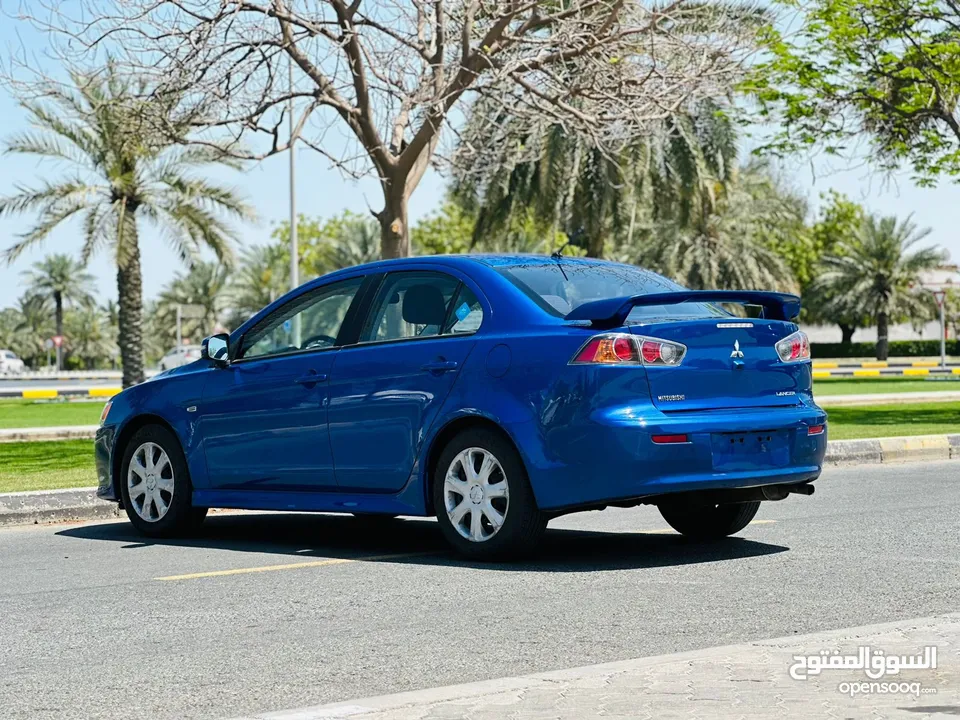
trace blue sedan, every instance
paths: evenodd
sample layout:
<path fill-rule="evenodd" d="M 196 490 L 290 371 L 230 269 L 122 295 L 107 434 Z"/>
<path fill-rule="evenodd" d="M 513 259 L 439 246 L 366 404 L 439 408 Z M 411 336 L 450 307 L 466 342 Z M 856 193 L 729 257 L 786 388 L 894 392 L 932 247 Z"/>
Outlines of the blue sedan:
<path fill-rule="evenodd" d="M 703 539 L 723 538 L 746 527 L 763 501 L 812 494 L 826 450 L 826 416 L 813 400 L 809 342 L 794 322 L 801 306 L 796 295 L 749 291 L 689 291 L 654 273 L 628 265 L 559 256 L 443 256 L 384 261 L 342 270 L 309 282 L 273 303 L 231 333 L 206 338 L 201 359 L 119 393 L 105 408 L 95 444 L 100 498 L 121 504 L 135 528 L 151 537 L 189 533 L 212 507 L 267 510 L 341 512 L 385 520 L 400 515 L 436 516 L 445 539 L 461 554 L 486 560 L 531 549 L 551 518 L 581 510 L 654 504 L 677 532 Z M 754 312 L 731 314 L 729 304 L 750 305 Z"/>

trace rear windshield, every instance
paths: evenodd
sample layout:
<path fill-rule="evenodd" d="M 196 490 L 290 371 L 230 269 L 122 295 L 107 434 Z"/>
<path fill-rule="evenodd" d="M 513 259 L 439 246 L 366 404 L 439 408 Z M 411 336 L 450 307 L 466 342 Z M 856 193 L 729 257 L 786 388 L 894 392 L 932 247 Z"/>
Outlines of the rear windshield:
<path fill-rule="evenodd" d="M 495 268 L 546 311 L 558 317 L 564 316 L 580 305 L 596 300 L 683 290 L 683 287 L 657 274 L 628 265 L 573 262 L 561 260 L 506 266 Z M 716 305 L 700 303 L 681 303 L 683 304 L 639 307 L 633 309 L 627 319 L 627 324 L 647 322 L 651 319 L 696 318 L 723 316 L 729 315 Z"/>

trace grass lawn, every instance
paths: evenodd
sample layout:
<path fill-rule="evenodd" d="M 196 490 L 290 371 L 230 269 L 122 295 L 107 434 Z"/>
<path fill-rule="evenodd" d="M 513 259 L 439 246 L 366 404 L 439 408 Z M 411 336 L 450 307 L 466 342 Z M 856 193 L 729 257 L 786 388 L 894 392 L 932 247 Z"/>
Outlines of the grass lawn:
<path fill-rule="evenodd" d="M 105 401 L 40 401 L 16 399 L 1 399 L 0 404 L 0 428 L 48 427 L 53 426 L 97 425 Z"/>
<path fill-rule="evenodd" d="M 862 407 L 841 407 L 828 409 L 829 439 L 834 440 L 960 433 L 960 403 L 921 403 L 917 404 L 899 404 Z"/>
<path fill-rule="evenodd" d="M 9 492 L 77 487 L 91 487 L 97 484 L 92 440 L 71 440 L 67 441 L 0 443 L 0 492 Z"/>
<path fill-rule="evenodd" d="M 864 394 L 910 392 L 960 391 L 960 375 L 955 379 L 923 379 L 896 377 L 886 378 L 856 379 L 814 379 L 814 396 Z"/>

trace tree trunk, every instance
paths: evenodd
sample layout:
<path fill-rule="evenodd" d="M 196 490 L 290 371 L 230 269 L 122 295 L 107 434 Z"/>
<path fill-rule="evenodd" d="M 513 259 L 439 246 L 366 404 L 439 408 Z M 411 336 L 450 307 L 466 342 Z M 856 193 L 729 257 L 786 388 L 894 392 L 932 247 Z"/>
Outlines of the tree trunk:
<path fill-rule="evenodd" d="M 877 333 L 876 360 L 886 361 L 888 358 L 889 347 L 888 334 L 888 316 L 884 311 L 877 315 Z"/>
<path fill-rule="evenodd" d="M 857 328 L 856 326 L 842 323 L 838 323 L 842 333 L 841 346 L 849 346 L 852 342 L 853 336 Z"/>
<path fill-rule="evenodd" d="M 55 306 L 55 322 L 56 334 L 60 339 L 60 344 L 56 346 L 56 370 L 59 371 L 62 369 L 63 319 L 63 299 L 60 291 L 55 291 L 53 295 Z"/>
<path fill-rule="evenodd" d="M 586 257 L 602 259 L 604 257 L 605 245 L 605 237 L 598 233 L 592 233 L 587 237 L 586 252 Z"/>
<path fill-rule="evenodd" d="M 384 259 L 410 256 L 409 229 L 407 219 L 407 195 L 404 181 L 398 181 L 382 180 L 384 196 L 384 209 L 375 215 L 381 224 L 381 255 Z"/>
<path fill-rule="evenodd" d="M 125 388 L 144 381 L 142 310 L 142 283 L 139 245 L 135 239 L 128 244 L 129 250 L 124 263 L 118 267 L 117 277 L 118 297 L 118 343 L 120 351 L 122 368 L 122 386 Z"/>

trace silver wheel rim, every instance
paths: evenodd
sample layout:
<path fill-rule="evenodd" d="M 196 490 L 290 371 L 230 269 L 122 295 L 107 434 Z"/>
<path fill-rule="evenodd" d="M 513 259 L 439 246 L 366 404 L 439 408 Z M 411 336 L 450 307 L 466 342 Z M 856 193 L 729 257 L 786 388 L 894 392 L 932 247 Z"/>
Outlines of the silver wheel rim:
<path fill-rule="evenodd" d="M 509 489 L 506 476 L 499 462 L 494 455 L 485 449 L 472 447 L 465 449 L 454 458 L 447 471 L 444 482 L 444 495 L 445 509 L 451 524 L 463 538 L 473 542 L 484 542 L 490 540 L 502 527 L 509 507 Z"/>
<path fill-rule="evenodd" d="M 160 445 L 148 441 L 137 448 L 130 460 L 127 479 L 127 485 L 130 502 L 134 510 L 140 518 L 148 522 L 157 522 L 165 516 L 172 502 L 175 484 L 172 465 L 168 456 Z"/>

